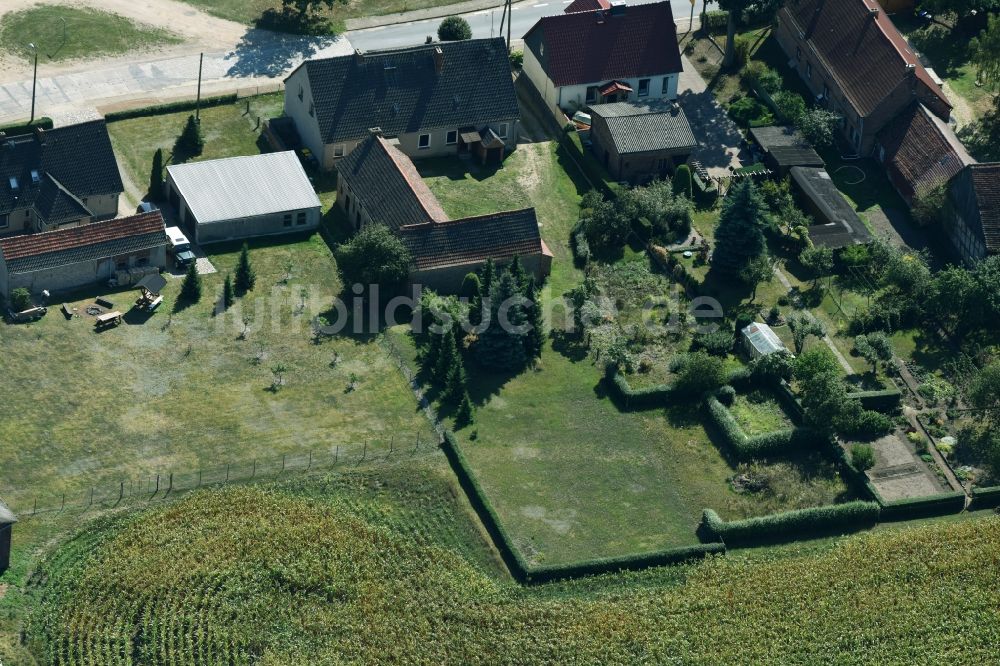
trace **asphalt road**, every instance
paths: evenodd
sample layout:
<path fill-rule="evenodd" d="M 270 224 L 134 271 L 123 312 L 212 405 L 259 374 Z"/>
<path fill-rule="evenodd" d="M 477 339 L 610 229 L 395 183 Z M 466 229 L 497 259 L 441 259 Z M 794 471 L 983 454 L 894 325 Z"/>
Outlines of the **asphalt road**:
<path fill-rule="evenodd" d="M 344 34 L 355 47 L 366 50 L 407 46 L 424 43 L 428 35 L 435 35 L 441 19 L 429 19 L 420 21 L 353 31 Z M 571 0 L 545 0 L 538 2 L 530 0 L 513 5 L 511 33 L 513 39 L 520 39 L 540 17 L 562 13 Z M 473 37 L 480 38 L 499 34 L 499 23 L 503 12 L 502 3 L 496 9 L 479 11 L 464 15 L 473 30 Z M 691 0 L 671 0 L 675 21 L 691 17 Z M 651 3 L 658 0 L 627 0 L 627 4 L 635 5 Z M 696 13 L 701 11 L 702 0 L 697 0 Z"/>

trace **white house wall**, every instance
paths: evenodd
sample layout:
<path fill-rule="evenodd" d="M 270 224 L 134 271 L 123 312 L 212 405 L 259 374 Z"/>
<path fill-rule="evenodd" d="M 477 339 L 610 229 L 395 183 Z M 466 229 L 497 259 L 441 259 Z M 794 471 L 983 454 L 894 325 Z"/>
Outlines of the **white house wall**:
<path fill-rule="evenodd" d="M 644 79 L 650 79 L 649 94 L 641 97 L 638 95 L 639 83 L 639 78 L 617 79 L 628 84 L 633 90 L 627 101 L 638 103 L 650 100 L 673 100 L 677 98 L 679 73 L 646 77 L 640 77 Z M 581 85 L 564 86 L 558 89 L 557 103 L 560 107 L 567 110 L 574 111 L 586 105 L 586 92 L 589 87 L 598 87 L 606 85 L 610 81 L 604 80 Z M 663 92 L 663 80 L 667 79 L 667 91 Z"/>
<path fill-rule="evenodd" d="M 309 113 L 310 106 L 314 103 L 306 67 L 302 66 L 288 78 L 286 82 L 284 102 L 284 113 L 293 119 L 301 141 L 322 164 L 323 168 L 328 169 L 332 167 L 332 151 L 329 157 L 329 163 L 320 131 L 318 122 L 315 117 L 315 108 L 312 117 Z M 301 100 L 299 94 L 302 90 Z"/>

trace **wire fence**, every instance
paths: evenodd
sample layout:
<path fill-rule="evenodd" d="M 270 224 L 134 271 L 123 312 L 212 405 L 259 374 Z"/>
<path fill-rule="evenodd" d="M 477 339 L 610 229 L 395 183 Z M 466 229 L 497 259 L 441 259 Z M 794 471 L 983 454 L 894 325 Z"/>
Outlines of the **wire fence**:
<path fill-rule="evenodd" d="M 390 435 L 388 439 L 366 440 L 358 443 L 234 461 L 224 464 L 183 471 L 167 471 L 133 476 L 72 492 L 32 496 L 25 494 L 14 494 L 4 500 L 21 521 L 33 517 L 49 516 L 71 510 L 99 510 L 140 502 L 162 501 L 192 490 L 259 481 L 271 481 L 310 473 L 355 467 L 365 464 L 389 464 L 418 455 L 429 454 L 437 449 L 439 442 L 420 433 L 405 435 Z"/>
<path fill-rule="evenodd" d="M 444 438 L 445 428 L 432 404 L 425 394 L 415 372 L 389 335 L 382 335 L 379 339 L 380 344 L 399 369 L 409 384 L 417 400 L 420 407 L 440 441 Z"/>

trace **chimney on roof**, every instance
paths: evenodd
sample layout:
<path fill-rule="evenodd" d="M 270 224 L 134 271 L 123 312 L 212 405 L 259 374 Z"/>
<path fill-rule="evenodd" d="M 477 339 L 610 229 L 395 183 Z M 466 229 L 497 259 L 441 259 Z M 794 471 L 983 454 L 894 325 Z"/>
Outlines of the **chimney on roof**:
<path fill-rule="evenodd" d="M 915 76 L 916 72 L 916 64 L 912 63 L 907 63 L 906 66 L 906 71 L 908 75 Z"/>
<path fill-rule="evenodd" d="M 33 126 L 33 133 L 35 138 L 40 144 L 45 145 L 45 132 L 42 128 L 38 126 Z"/>
<path fill-rule="evenodd" d="M 880 10 L 877 6 L 869 8 L 869 11 L 870 15 L 873 19 L 877 19 Z"/>
<path fill-rule="evenodd" d="M 356 48 L 354 52 L 354 56 L 356 64 L 362 64 L 365 58 L 364 53 L 361 49 Z"/>
<path fill-rule="evenodd" d="M 605 11 L 600 9 L 595 12 L 596 23 L 600 25 L 605 23 Z"/>
<path fill-rule="evenodd" d="M 383 130 L 379 127 L 373 127 L 368 130 L 371 135 L 379 137 L 383 136 Z"/>
<path fill-rule="evenodd" d="M 440 46 L 436 46 L 434 49 L 433 54 L 435 71 L 440 74 L 443 68 L 444 62 L 444 57 L 443 52 Z"/>

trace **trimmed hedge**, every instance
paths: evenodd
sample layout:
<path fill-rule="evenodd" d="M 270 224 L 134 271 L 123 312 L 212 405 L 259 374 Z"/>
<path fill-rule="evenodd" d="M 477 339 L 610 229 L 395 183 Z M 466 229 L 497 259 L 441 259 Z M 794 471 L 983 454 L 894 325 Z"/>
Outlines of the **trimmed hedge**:
<path fill-rule="evenodd" d="M 596 559 L 573 564 L 535 567 L 528 570 L 525 582 L 532 583 L 542 583 L 557 580 L 609 573 L 615 573 L 628 570 L 638 570 L 651 567 L 678 564 L 705 557 L 710 554 L 723 554 L 727 551 L 724 543 L 714 542 L 670 549 L 639 555 L 617 558 Z"/>
<path fill-rule="evenodd" d="M 802 428 L 789 428 L 750 437 L 742 429 L 728 408 L 719 401 L 716 397 L 712 396 L 707 399 L 708 410 L 712 421 L 719 430 L 726 442 L 741 459 L 748 459 L 771 456 L 786 455 L 808 449 L 816 449 L 824 443 L 823 437 L 810 429 Z"/>
<path fill-rule="evenodd" d="M 47 117 L 42 117 L 37 119 L 32 123 L 18 123 L 0 126 L 0 131 L 10 137 L 31 134 L 35 128 L 40 128 L 44 130 L 48 130 L 53 128 L 53 122 L 51 118 Z"/>
<path fill-rule="evenodd" d="M 105 115 L 105 120 L 109 122 L 156 115 L 186 111 L 193 111 L 198 105 L 194 99 L 149 106 L 109 113 Z M 200 107 L 205 108 L 237 103 L 238 99 L 236 93 L 218 96 L 202 98 L 200 102 Z"/>
<path fill-rule="evenodd" d="M 864 409 L 881 412 L 895 412 L 899 410 L 902 397 L 902 393 L 897 389 L 886 389 L 888 390 L 850 393 L 846 396 L 850 399 L 859 399 Z"/>
<path fill-rule="evenodd" d="M 479 485 L 452 432 L 446 430 L 442 448 L 464 491 L 513 577 L 521 583 L 529 584 L 630 570 L 638 570 L 655 566 L 674 564 L 702 558 L 709 554 L 726 552 L 725 545 L 721 543 L 706 543 L 636 555 L 613 558 L 596 559 L 562 565 L 530 567 L 516 550 L 494 509 Z"/>
<path fill-rule="evenodd" d="M 1000 506 L 1000 486 L 994 486 L 983 488 L 973 488 L 971 492 L 971 501 L 970 510 L 976 510 L 986 508 L 994 508 Z"/>
<path fill-rule="evenodd" d="M 791 389 L 787 382 L 782 381 L 776 383 L 773 387 L 776 394 L 783 405 L 790 413 L 793 419 L 797 422 L 801 423 L 804 419 L 804 410 L 800 402 Z"/>
<path fill-rule="evenodd" d="M 633 389 L 621 373 L 616 372 L 610 379 L 610 383 L 626 409 L 644 409 L 660 407 L 668 404 L 673 395 L 674 390 L 672 386 L 666 384 L 640 389 Z"/>
<path fill-rule="evenodd" d="M 713 509 L 704 509 L 701 527 L 711 536 L 729 546 L 744 546 L 794 540 L 805 537 L 820 536 L 843 531 L 854 531 L 873 527 L 879 521 L 880 507 L 876 502 L 853 501 L 843 504 L 804 509 L 743 520 L 727 522 L 722 520 Z"/>
<path fill-rule="evenodd" d="M 882 521 L 896 521 L 952 514 L 962 512 L 965 507 L 966 496 L 964 492 L 956 491 L 917 498 L 882 502 Z"/>
<path fill-rule="evenodd" d="M 870 499 L 884 506 L 884 501 L 872 483 L 866 473 L 854 467 L 849 454 L 844 448 L 835 442 L 831 442 L 830 447 L 833 455 L 840 468 L 845 481 L 854 485 L 856 490 L 867 493 Z"/>

